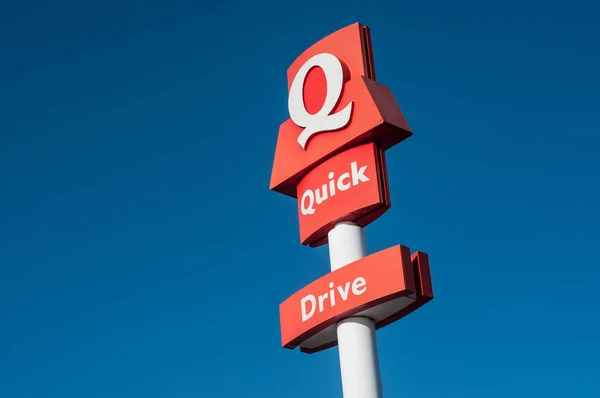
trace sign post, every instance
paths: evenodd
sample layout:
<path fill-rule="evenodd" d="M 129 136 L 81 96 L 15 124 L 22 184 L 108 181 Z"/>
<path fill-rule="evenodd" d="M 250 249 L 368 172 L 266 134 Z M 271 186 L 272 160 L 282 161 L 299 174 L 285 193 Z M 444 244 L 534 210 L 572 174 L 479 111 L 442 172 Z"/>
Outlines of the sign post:
<path fill-rule="evenodd" d="M 343 397 L 348 398 L 358 398 L 365 397 L 382 398 L 382 392 L 375 329 L 375 323 L 369 317 L 359 317 L 355 316 L 340 321 L 337 326 L 337 333 L 343 391 Z M 328 234 L 331 270 L 334 271 L 366 256 L 366 244 L 364 230 L 355 224 L 346 221 L 335 226 Z"/>
<path fill-rule="evenodd" d="M 272 190 L 297 199 L 300 243 L 310 247 L 329 245 L 331 272 L 304 287 L 280 304 L 281 346 L 310 354 L 338 345 L 344 398 L 382 398 L 382 392 L 375 330 L 399 320 L 431 300 L 433 295 L 427 254 L 398 245 L 367 256 L 364 228 L 385 213 L 391 206 L 385 151 L 413 134 L 389 89 L 376 81 L 370 29 L 358 22 L 337 31 L 321 40 L 302 53 L 288 69 L 288 106 L 290 118 L 280 126 L 270 184 Z"/>

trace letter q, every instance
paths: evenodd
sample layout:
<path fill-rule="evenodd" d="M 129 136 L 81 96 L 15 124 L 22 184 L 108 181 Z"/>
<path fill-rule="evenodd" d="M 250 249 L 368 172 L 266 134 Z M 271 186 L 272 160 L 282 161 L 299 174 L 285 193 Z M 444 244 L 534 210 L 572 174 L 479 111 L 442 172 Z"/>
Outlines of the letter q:
<path fill-rule="evenodd" d="M 297 140 L 304 150 L 310 138 L 317 133 L 336 130 L 346 126 L 350 120 L 352 109 L 352 102 L 339 112 L 331 114 L 339 100 L 343 86 L 343 69 L 340 60 L 332 54 L 326 53 L 320 53 L 310 58 L 298 71 L 290 87 L 288 102 L 288 108 L 290 117 L 295 124 L 304 128 Z M 310 114 L 306 109 L 303 94 L 304 83 L 309 70 L 314 67 L 320 67 L 325 74 L 327 90 L 324 104 L 316 114 Z"/>
<path fill-rule="evenodd" d="M 315 213 L 314 204 L 315 200 L 313 191 L 309 189 L 304 192 L 300 201 L 302 215 L 311 215 Z M 305 206 L 305 199 L 308 199 L 308 206 Z"/>

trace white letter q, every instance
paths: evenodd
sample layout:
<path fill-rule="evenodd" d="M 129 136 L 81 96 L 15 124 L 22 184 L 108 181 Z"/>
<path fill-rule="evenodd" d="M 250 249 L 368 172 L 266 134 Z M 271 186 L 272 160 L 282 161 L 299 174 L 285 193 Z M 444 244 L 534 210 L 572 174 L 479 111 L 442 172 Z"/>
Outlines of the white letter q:
<path fill-rule="evenodd" d="M 315 213 L 314 204 L 315 199 L 312 190 L 308 189 L 304 193 L 301 199 L 301 211 L 303 215 L 311 215 Z M 305 206 L 305 199 L 308 198 L 309 200 L 308 202 L 308 206 Z"/>
<path fill-rule="evenodd" d="M 300 68 L 293 81 L 290 88 L 288 102 L 288 107 L 290 116 L 293 122 L 297 125 L 304 128 L 297 140 L 300 145 L 305 149 L 308 141 L 312 136 L 318 133 L 335 130 L 346 126 L 350 120 L 352 108 L 352 101 L 342 110 L 334 114 L 330 114 L 336 105 L 341 95 L 343 84 L 343 71 L 341 63 L 334 55 L 327 53 L 321 53 L 312 57 Z M 324 72 L 326 79 L 327 88 L 325 101 L 320 111 L 313 115 L 306 110 L 304 103 L 303 92 L 304 83 L 309 70 L 313 67 L 320 67 Z"/>

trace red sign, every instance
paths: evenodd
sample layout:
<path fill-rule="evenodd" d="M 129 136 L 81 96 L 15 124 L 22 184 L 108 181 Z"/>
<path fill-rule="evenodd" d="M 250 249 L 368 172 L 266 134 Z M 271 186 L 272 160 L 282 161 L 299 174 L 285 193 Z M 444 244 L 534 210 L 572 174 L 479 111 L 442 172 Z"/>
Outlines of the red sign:
<path fill-rule="evenodd" d="M 301 243 L 314 247 L 328 242 L 328 233 L 340 222 L 349 221 L 363 228 L 380 216 L 391 206 L 384 151 L 408 138 L 412 133 L 390 90 L 376 82 L 369 28 L 357 23 L 331 34 L 309 48 L 292 63 L 287 72 L 289 119 L 280 125 L 269 189 L 297 198 L 300 235 Z M 372 319 L 378 329 L 405 316 L 433 298 L 427 255 L 419 251 L 411 256 L 408 247 L 396 246 L 363 258 L 336 270 L 306 286 L 280 305 L 281 336 L 283 347 L 293 349 L 299 345 L 302 352 L 313 353 L 337 345 L 336 323 L 349 316 L 360 316 Z"/>
<path fill-rule="evenodd" d="M 354 146 L 372 141 L 383 151 L 409 137 L 412 133 L 390 90 L 375 81 L 370 35 L 368 28 L 357 23 L 333 33 L 312 46 L 297 58 L 288 69 L 288 107 L 290 118 L 280 126 L 270 184 L 271 189 L 296 198 L 296 186 L 310 170 L 322 162 Z"/>
<path fill-rule="evenodd" d="M 332 272 L 308 285 L 280 304 L 280 316 L 282 343 L 283 347 L 292 349 L 299 346 L 303 352 L 312 353 L 337 345 L 335 324 L 344 318 L 355 315 L 369 317 L 375 321 L 376 328 L 382 327 L 410 313 L 433 298 L 427 255 L 418 251 L 411 257 L 409 248 L 400 245 L 370 255 Z"/>
<path fill-rule="evenodd" d="M 348 150 L 324 162 L 308 173 L 297 186 L 298 209 L 301 243 L 313 246 L 317 246 L 326 242 L 326 235 L 335 224 L 344 221 L 353 221 L 362 226 L 384 213 L 390 206 L 386 175 L 383 169 L 385 165 L 383 151 L 379 151 L 374 144 L 369 143 Z M 376 212 L 376 216 L 371 214 Z"/>

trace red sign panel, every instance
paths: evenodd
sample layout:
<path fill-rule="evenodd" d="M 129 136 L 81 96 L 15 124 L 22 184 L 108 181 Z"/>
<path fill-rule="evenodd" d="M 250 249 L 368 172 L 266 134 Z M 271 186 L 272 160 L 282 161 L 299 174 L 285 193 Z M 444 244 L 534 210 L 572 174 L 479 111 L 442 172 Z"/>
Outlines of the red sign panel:
<path fill-rule="evenodd" d="M 348 150 L 324 162 L 308 173 L 297 186 L 298 208 L 301 244 L 316 246 L 326 242 L 326 236 L 328 232 L 336 223 L 344 221 L 352 221 L 364 226 L 385 212 L 390 206 L 387 179 L 383 169 L 385 165 L 383 157 L 383 151 L 379 151 L 373 143 L 369 143 Z"/>
<path fill-rule="evenodd" d="M 347 220 L 363 228 L 384 213 L 391 206 L 384 151 L 409 137 L 412 133 L 390 90 L 376 82 L 369 28 L 357 23 L 331 34 L 310 47 L 293 62 L 287 71 L 289 119 L 280 125 L 269 189 L 297 198 L 301 243 L 314 247 L 328 242 L 327 234 L 337 224 Z M 280 305 L 281 337 L 284 348 L 294 349 L 299 346 L 302 352 L 313 353 L 337 345 L 336 323 L 348 317 L 361 316 L 374 320 L 377 329 L 405 316 L 433 298 L 427 254 L 418 251 L 411 256 L 408 247 L 396 246 L 363 258 L 334 271 L 313 282 L 290 297 Z"/>
<path fill-rule="evenodd" d="M 297 184 L 309 171 L 320 163 L 354 146 L 371 141 L 376 143 L 381 150 L 385 150 L 409 137 L 412 133 L 390 90 L 375 81 L 369 29 L 357 23 L 333 33 L 312 46 L 297 58 L 288 70 L 288 107 L 290 118 L 280 126 L 270 184 L 270 189 L 295 197 Z"/>
<path fill-rule="evenodd" d="M 300 290 L 280 305 L 280 316 L 282 343 L 283 347 L 292 349 L 300 345 L 302 352 L 313 353 L 337 345 L 335 324 L 346 317 L 356 315 L 369 317 L 375 321 L 376 328 L 382 327 L 410 313 L 433 298 L 427 254 L 418 252 L 411 257 L 409 248 L 402 246 L 396 246 L 368 256 L 330 273 Z"/>

